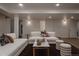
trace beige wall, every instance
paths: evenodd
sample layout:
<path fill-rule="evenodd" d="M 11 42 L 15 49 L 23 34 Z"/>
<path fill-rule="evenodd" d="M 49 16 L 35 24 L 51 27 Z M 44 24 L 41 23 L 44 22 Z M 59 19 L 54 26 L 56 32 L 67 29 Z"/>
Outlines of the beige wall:
<path fill-rule="evenodd" d="M 77 25 L 77 22 L 75 20 L 72 20 L 70 21 L 70 24 L 67 24 L 67 26 L 64 26 L 62 25 L 62 19 L 46 19 L 46 29 L 47 31 L 52 31 L 53 32 L 53 31 L 56 32 L 56 35 L 57 37 L 69 37 L 69 33 L 70 33 L 70 37 L 76 37 L 77 36 L 77 27 L 79 27 L 79 25 Z M 32 25 L 28 26 L 26 22 L 27 19 L 23 19 L 23 37 L 26 37 L 26 34 L 27 34 L 33 31 L 40 31 L 40 20 L 42 20 L 42 19 L 32 19 Z M 11 20 L 10 19 L 6 19 L 4 15 L 0 14 L 0 34 L 2 34 L 2 33 L 9 33 L 10 32 L 10 22 Z M 78 23 L 79 23 L 79 22 Z"/>
<path fill-rule="evenodd" d="M 70 20 L 70 24 L 67 24 L 67 26 L 63 26 L 62 21 L 62 19 L 47 19 L 46 22 L 46 30 L 48 31 L 50 31 L 54 32 L 52 31 L 56 32 L 56 36 L 59 37 L 70 37 L 68 36 L 73 37 L 77 37 L 77 25 L 76 27 L 77 23 L 75 20 Z M 40 31 L 40 19 L 35 19 L 37 20 L 33 19 L 35 20 L 32 19 L 32 25 L 31 26 L 27 26 L 27 25 L 24 19 L 23 24 L 23 37 L 26 37 L 26 34 L 30 33 L 32 31 Z"/>
<path fill-rule="evenodd" d="M 48 31 L 52 31 L 56 32 L 56 36 L 59 37 L 76 37 L 77 35 L 77 25 L 76 27 L 77 22 L 74 20 L 70 20 L 65 27 L 62 23 L 62 19 L 52 19 L 54 20 L 50 19 L 52 20 L 47 20 L 46 23 L 46 30 Z"/>
<path fill-rule="evenodd" d="M 0 35 L 3 33 L 9 33 L 10 31 L 10 20 L 5 18 L 5 16 L 1 14 L 0 15 Z"/>
<path fill-rule="evenodd" d="M 28 26 L 26 21 L 28 19 L 23 20 L 23 37 L 26 37 L 26 34 L 28 34 L 33 31 L 40 31 L 40 20 L 32 20 L 32 25 Z"/>

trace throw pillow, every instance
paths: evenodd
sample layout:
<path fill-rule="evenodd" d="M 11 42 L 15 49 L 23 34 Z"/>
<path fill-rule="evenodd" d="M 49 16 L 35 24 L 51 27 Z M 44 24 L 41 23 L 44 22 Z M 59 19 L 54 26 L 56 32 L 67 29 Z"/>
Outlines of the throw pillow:
<path fill-rule="evenodd" d="M 6 37 L 5 41 L 8 41 L 10 43 L 14 43 L 14 40 L 11 36 L 5 35 Z"/>

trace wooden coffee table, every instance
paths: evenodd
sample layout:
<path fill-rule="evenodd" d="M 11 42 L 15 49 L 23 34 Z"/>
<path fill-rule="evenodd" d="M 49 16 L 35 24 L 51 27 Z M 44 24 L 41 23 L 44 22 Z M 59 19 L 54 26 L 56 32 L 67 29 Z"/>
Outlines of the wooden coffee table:
<path fill-rule="evenodd" d="M 46 42 L 42 42 L 41 45 L 37 45 L 37 41 L 36 39 L 33 45 L 33 56 L 35 56 L 35 50 L 38 49 L 46 49 L 48 53 L 48 57 L 49 55 L 49 48 L 50 46 L 47 40 L 44 41 Z"/>

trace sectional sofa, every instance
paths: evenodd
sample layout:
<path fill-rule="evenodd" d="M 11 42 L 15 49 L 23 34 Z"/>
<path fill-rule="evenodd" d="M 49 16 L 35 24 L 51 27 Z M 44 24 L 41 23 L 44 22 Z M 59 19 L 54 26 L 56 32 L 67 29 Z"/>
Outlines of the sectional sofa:
<path fill-rule="evenodd" d="M 49 36 L 50 37 L 41 37 L 41 32 L 35 31 L 36 32 L 31 32 L 31 35 L 29 39 L 29 44 L 33 44 L 35 40 L 39 39 L 42 40 L 43 38 L 47 39 L 48 43 L 51 44 L 52 44 L 56 43 L 56 39 L 57 41 L 58 39 L 55 34 L 55 32 L 47 32 Z"/>
<path fill-rule="evenodd" d="M 8 35 L 14 38 L 14 43 L 9 43 L 3 46 L 0 46 L 0 56 L 18 56 L 23 50 L 27 45 L 28 43 L 27 39 L 22 39 L 24 38 L 20 39 L 18 39 L 20 38 L 16 39 L 16 35 L 13 33 L 9 33 L 6 35 Z"/>

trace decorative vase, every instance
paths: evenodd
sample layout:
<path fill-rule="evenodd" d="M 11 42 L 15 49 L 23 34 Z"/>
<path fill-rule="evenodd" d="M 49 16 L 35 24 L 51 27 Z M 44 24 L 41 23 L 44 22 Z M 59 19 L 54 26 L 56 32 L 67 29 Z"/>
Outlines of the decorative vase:
<path fill-rule="evenodd" d="M 37 40 L 37 45 L 41 45 L 41 41 L 39 40 Z"/>

